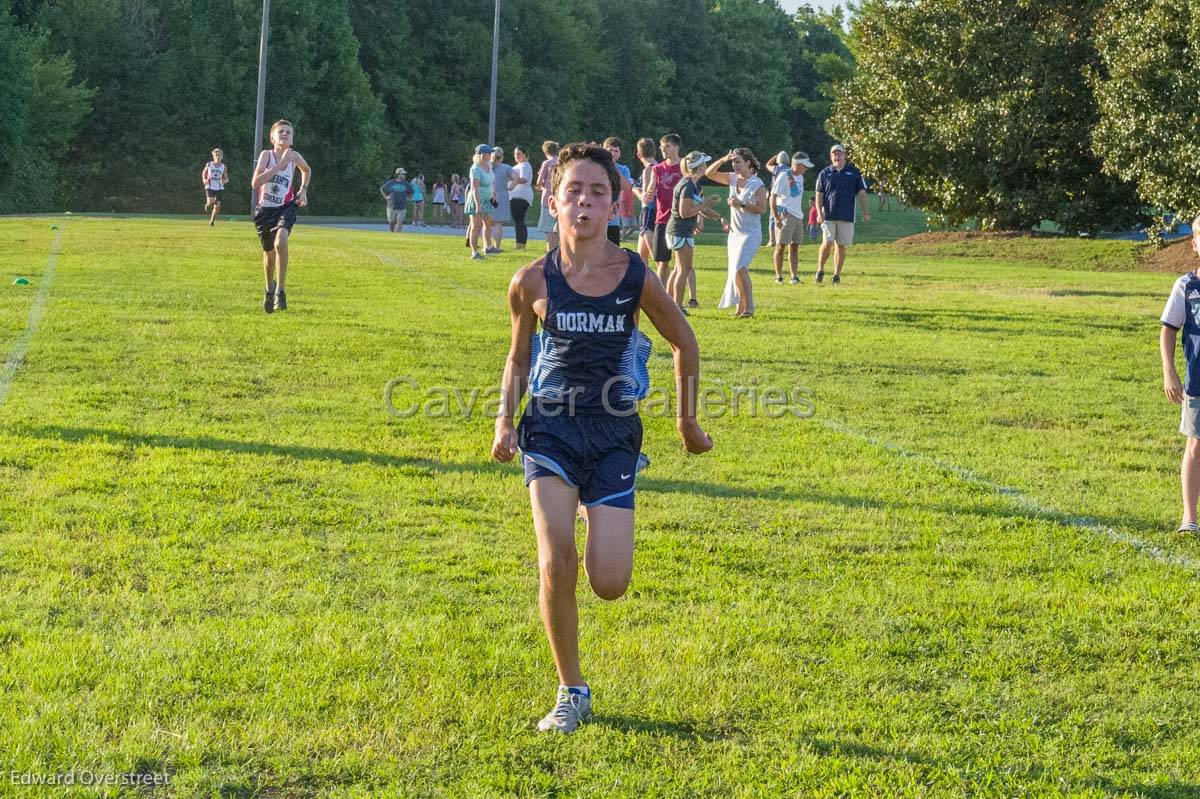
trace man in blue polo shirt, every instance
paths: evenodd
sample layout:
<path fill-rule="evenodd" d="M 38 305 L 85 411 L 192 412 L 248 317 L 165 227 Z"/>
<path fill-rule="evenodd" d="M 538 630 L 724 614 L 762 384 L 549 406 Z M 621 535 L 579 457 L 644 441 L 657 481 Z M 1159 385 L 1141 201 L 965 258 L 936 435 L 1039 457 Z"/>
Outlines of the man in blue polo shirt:
<path fill-rule="evenodd" d="M 864 224 L 870 222 L 867 201 L 866 184 L 860 171 L 847 161 L 845 148 L 840 144 L 834 144 L 830 151 L 831 164 L 818 175 L 815 188 L 816 194 L 817 220 L 822 227 L 823 239 L 819 252 L 819 263 L 815 278 L 815 283 L 821 283 L 824 276 L 824 267 L 831 248 L 835 249 L 835 270 L 832 282 L 838 285 L 844 261 L 846 248 L 853 243 L 856 199 L 861 207 Z"/>

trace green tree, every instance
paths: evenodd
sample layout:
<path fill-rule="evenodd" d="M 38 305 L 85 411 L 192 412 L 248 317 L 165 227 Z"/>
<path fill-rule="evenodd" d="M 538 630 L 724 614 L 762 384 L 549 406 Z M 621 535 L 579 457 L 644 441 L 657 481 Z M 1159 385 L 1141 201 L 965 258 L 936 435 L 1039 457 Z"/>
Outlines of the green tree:
<path fill-rule="evenodd" d="M 1094 131 L 1094 143 L 1108 174 L 1132 180 L 1144 202 L 1163 212 L 1176 212 L 1190 220 L 1200 209 L 1200 184 L 1193 177 L 1200 169 L 1200 94 L 1195 79 L 1200 62 L 1200 32 L 1194 24 L 1200 5 L 1196 0 L 1112 0 L 1101 16 L 1096 35 L 1101 62 L 1090 73 L 1101 117 Z"/>
<path fill-rule="evenodd" d="M 845 83 L 855 74 L 855 60 L 843 36 L 840 8 L 836 14 L 815 11 L 811 6 L 802 6 L 793 18 L 794 34 L 800 45 L 790 50 L 792 54 L 789 81 L 791 92 L 789 107 L 791 139 L 795 146 L 815 156 L 826 152 L 835 139 L 826 131 L 826 120 L 830 117 L 838 85 Z"/>
<path fill-rule="evenodd" d="M 0 213 L 50 210 L 62 200 L 58 195 L 60 169 L 66 147 L 76 135 L 89 109 L 91 92 L 74 81 L 74 65 L 68 57 L 51 55 L 47 38 L 20 26 L 5 8 L 0 14 L 0 122 Z"/>
<path fill-rule="evenodd" d="M 1102 0 L 1001 0 L 985 5 L 958 0 L 866 0 L 854 22 L 858 61 L 856 76 L 839 90 L 829 128 L 852 143 L 857 164 L 908 202 L 923 207 L 954 224 L 976 219 L 983 228 L 1030 229 L 1048 218 L 1069 231 L 1111 229 L 1129 225 L 1139 217 L 1139 204 L 1131 183 L 1103 174 L 1090 142 L 1100 113 L 1085 74 L 1098 60 L 1091 29 Z"/>

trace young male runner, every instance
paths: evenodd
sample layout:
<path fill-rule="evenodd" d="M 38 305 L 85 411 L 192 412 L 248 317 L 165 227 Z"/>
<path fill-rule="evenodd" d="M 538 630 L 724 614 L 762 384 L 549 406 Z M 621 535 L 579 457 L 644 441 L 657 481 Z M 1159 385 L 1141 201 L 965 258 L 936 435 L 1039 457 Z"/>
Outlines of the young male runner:
<path fill-rule="evenodd" d="M 215 220 L 220 211 L 223 192 L 228 181 L 227 165 L 223 163 L 223 152 L 219 147 L 210 152 L 213 160 L 207 163 L 202 172 L 202 182 L 205 188 L 206 201 L 205 210 L 210 211 L 210 227 L 215 226 Z"/>
<path fill-rule="evenodd" d="M 562 149 L 552 179 L 551 207 L 559 223 L 560 246 L 517 272 L 510 284 L 511 342 L 503 376 L 501 409 L 496 421 L 492 454 L 497 461 L 510 462 L 519 449 L 530 494 L 539 555 L 539 606 L 560 680 L 555 707 L 537 724 L 540 731 L 571 732 L 591 715 L 592 693 L 580 670 L 576 589 L 579 565 L 574 533 L 577 510 L 582 504 L 588 533 L 583 565 L 594 593 L 610 601 L 624 594 L 632 574 L 635 475 L 646 461 L 641 454 L 642 428 L 636 405 L 648 389 L 649 340 L 637 327 L 642 312 L 672 347 L 679 394 L 677 428 L 687 452 L 699 454 L 712 448 L 712 441 L 694 417 L 700 354 L 694 334 L 661 283 L 636 254 L 613 245 L 606 237 L 607 222 L 619 197 L 620 178 L 605 148 L 575 143 Z M 513 424 L 514 414 L 527 387 L 531 396 L 518 427 Z"/>
<path fill-rule="evenodd" d="M 296 218 L 297 206 L 304 207 L 307 203 L 306 189 L 311 185 L 312 170 L 302 156 L 292 148 L 294 127 L 286 119 L 275 121 L 270 130 L 270 139 L 274 148 L 260 152 L 252 180 L 252 187 L 258 190 L 257 201 L 252 217 L 262 245 L 264 273 L 266 287 L 263 307 L 265 312 L 287 309 L 285 285 L 288 256 L 288 237 Z M 301 172 L 299 189 L 295 188 L 295 171 Z"/>

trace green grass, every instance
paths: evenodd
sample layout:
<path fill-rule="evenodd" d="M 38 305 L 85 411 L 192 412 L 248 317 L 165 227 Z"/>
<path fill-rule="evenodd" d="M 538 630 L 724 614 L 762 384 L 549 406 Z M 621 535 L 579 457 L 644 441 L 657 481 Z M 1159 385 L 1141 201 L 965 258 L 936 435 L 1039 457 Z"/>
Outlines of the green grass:
<path fill-rule="evenodd" d="M 1077 514 L 1195 563 L 1200 543 L 1171 533 L 1178 516 L 1178 414 L 1160 392 L 1156 322 L 1171 276 L 1082 268 L 1132 262 L 1132 246 L 1063 240 L 1006 260 L 887 245 L 854 247 L 843 287 L 775 286 L 765 251 L 754 264 L 759 317 L 739 322 L 712 308 L 724 282 L 724 249 L 698 248 L 702 309 L 693 314 L 706 381 L 810 388 L 815 417 L 707 419 L 717 449 L 702 458 L 684 455 L 668 419 L 647 418 L 644 448 L 654 462 L 640 482 L 634 581 L 626 598 L 606 604 L 580 588 L 584 673 L 595 688 L 597 719 L 572 737 L 539 737 L 531 727 L 551 702 L 555 679 L 536 609 L 537 573 L 528 499 L 517 469 L 490 462 L 491 419 L 391 417 L 381 405 L 384 383 L 403 374 L 430 386 L 485 387 L 496 384 L 509 339 L 504 287 L 522 259 L 511 254 L 472 264 L 457 239 L 296 228 L 287 313 L 263 315 L 257 243 L 248 224 L 74 218 L 66 222 L 48 307 L 0 417 L 0 796 L 97 796 L 95 789 L 11 786 L 7 772 L 169 773 L 168 797 L 1144 797 L 1178 799 L 1200 795 L 1200 600 L 1195 573 L 1068 523 Z M 53 241 L 46 219 L 0 219 L 0 343 L 6 356 L 21 334 Z M 670 383 L 669 353 L 656 334 L 652 379 Z M 1037 511 L 983 481 L 1013 487 L 1046 509 Z"/>

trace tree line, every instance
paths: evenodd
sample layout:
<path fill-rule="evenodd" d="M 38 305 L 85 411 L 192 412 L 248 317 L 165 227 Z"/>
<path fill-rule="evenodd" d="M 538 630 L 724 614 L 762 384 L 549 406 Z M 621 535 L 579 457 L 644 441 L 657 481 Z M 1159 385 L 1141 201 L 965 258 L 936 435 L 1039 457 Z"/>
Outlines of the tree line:
<path fill-rule="evenodd" d="M 856 74 L 841 86 L 828 126 L 851 141 L 857 164 L 904 200 L 951 224 L 974 223 L 985 229 L 1029 229 L 1048 219 L 1067 232 L 1113 230 L 1146 223 L 1154 236 L 1161 233 L 1170 214 L 1190 219 L 1200 208 L 1200 142 L 1200 92 L 1195 77 L 1200 54 L 1200 30 L 1192 23 L 1200 4 L 1191 0 L 863 0 L 852 19 L 851 39 L 857 62 Z"/>
<path fill-rule="evenodd" d="M 200 173 L 212 147 L 223 148 L 232 176 L 225 211 L 244 212 L 249 204 L 261 0 L 11 0 L 0 8 L 0 213 L 58 210 L 194 212 L 201 202 Z M 855 70 L 839 15 L 804 9 L 790 16 L 772 0 L 503 0 L 496 141 L 536 151 L 541 142 L 622 137 L 631 162 L 635 138 L 679 132 L 687 146 L 717 150 L 746 145 L 762 155 L 796 147 L 819 153 L 832 141 L 825 125 L 838 84 Z M 296 127 L 296 147 L 315 168 L 310 208 L 321 215 L 377 212 L 377 186 L 398 166 L 432 175 L 466 171 L 472 149 L 487 136 L 493 5 L 486 0 L 275 0 L 270 21 L 265 122 L 287 117 Z"/>

